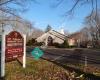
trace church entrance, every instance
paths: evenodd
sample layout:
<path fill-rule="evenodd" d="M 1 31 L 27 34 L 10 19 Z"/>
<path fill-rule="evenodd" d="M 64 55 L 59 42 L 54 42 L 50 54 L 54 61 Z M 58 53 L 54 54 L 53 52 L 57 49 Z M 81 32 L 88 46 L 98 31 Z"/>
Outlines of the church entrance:
<path fill-rule="evenodd" d="M 50 35 L 48 38 L 48 46 L 52 46 L 53 44 L 53 39 Z"/>

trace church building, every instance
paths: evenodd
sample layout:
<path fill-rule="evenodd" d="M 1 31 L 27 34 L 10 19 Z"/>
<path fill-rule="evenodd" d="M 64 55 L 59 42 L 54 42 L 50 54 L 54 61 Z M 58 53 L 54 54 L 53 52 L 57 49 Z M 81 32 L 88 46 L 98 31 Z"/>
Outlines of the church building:
<path fill-rule="evenodd" d="M 53 43 L 57 43 L 62 44 L 66 38 L 68 36 L 64 35 L 64 30 L 62 28 L 61 31 L 57 32 L 59 31 L 51 30 L 45 33 L 41 36 L 36 39 L 37 42 L 42 42 L 46 45 L 44 46 L 52 46 Z"/>

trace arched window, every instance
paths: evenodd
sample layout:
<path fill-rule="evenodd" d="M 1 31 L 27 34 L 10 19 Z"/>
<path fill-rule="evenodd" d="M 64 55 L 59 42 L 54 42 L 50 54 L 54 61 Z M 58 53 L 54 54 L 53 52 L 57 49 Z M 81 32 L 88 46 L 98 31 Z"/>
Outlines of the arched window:
<path fill-rule="evenodd" d="M 53 42 L 53 39 L 50 35 L 48 38 L 48 46 L 52 46 Z"/>

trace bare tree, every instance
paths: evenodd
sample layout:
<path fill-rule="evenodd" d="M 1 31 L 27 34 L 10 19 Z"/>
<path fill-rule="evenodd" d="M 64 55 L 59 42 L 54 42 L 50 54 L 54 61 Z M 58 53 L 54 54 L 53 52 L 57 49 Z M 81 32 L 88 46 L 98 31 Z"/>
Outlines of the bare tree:
<path fill-rule="evenodd" d="M 69 10 L 65 12 L 65 16 L 71 15 L 71 17 L 74 13 L 75 9 L 80 7 L 83 6 L 90 5 L 91 7 L 91 11 L 90 9 L 91 15 L 95 10 L 96 12 L 95 17 L 97 14 L 97 9 L 100 8 L 99 4 L 97 3 L 100 3 L 100 1 L 98 0 L 70 0 L 71 3 L 74 2 L 73 6 L 70 8 L 69 9 Z M 58 6 L 64 2 L 65 1 L 66 1 L 66 5 L 68 0 L 56 0 L 56 6 Z"/>
<path fill-rule="evenodd" d="M 80 30 L 81 36 L 81 41 L 89 41 L 90 40 L 89 36 L 89 32 L 87 31 L 89 31 L 87 27 L 85 27 Z"/>
<path fill-rule="evenodd" d="M 33 30 L 38 32 L 40 31 L 34 28 L 32 23 L 28 21 L 21 18 L 17 13 L 25 11 L 28 9 L 28 5 L 30 2 L 39 3 L 35 0 L 0 0 L 0 25 L 2 29 L 0 30 L 5 31 L 3 29 L 7 30 L 7 28 L 10 29 L 18 31 L 24 34 L 26 34 L 27 38 L 27 42 L 29 40 L 32 35 L 33 31 Z"/>
<path fill-rule="evenodd" d="M 0 0 L 0 10 L 7 13 L 17 16 L 18 14 L 16 13 L 21 12 L 28 10 L 28 4 L 31 2 L 35 2 L 36 3 L 38 1 L 34 0 Z M 11 5 L 12 5 L 12 6 L 11 7 Z"/>
<path fill-rule="evenodd" d="M 30 39 L 33 38 L 35 39 L 36 38 L 40 36 L 44 33 L 43 31 L 39 29 L 34 27 L 31 35 L 30 34 Z"/>
<path fill-rule="evenodd" d="M 95 47 L 96 44 L 100 46 L 100 41 L 99 43 L 100 39 L 100 15 L 99 10 L 97 14 L 96 12 L 97 11 L 94 12 L 86 17 L 85 20 L 85 26 L 87 26 L 89 34 L 90 34 L 92 41 L 93 46 Z M 98 14 L 97 15 L 97 16 L 94 15 Z"/>
<path fill-rule="evenodd" d="M 30 32 L 27 30 L 31 29 L 28 27 L 32 26 L 30 22 L 25 20 L 20 17 L 19 17 L 17 13 L 20 12 L 24 11 L 29 7 L 27 7 L 29 3 L 33 1 L 36 2 L 36 0 L 0 0 L 0 24 L 3 31 L 3 27 L 8 26 L 8 25 L 12 27 L 13 30 L 17 30 L 17 29 L 24 33 L 28 32 L 26 33 Z M 28 28 L 30 29 L 25 29 Z"/>
<path fill-rule="evenodd" d="M 0 24 L 4 23 L 3 24 L 3 26 L 1 27 L 6 28 L 4 27 L 9 26 L 13 29 L 11 30 L 17 30 L 25 34 L 29 33 L 31 28 L 33 27 L 31 23 L 30 22 L 25 20 L 20 17 L 14 16 L 9 15 L 11 16 L 9 16 L 4 13 L 3 12 L 4 16 L 2 15 L 0 15 Z"/>

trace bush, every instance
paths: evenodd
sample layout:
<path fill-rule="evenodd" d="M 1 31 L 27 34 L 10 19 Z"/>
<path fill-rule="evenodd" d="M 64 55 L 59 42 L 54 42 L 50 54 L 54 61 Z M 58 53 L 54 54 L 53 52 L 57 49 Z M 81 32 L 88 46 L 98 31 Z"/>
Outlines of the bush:
<path fill-rule="evenodd" d="M 61 46 L 63 48 L 68 48 L 69 46 L 67 40 L 64 40 L 64 41 Z"/>
<path fill-rule="evenodd" d="M 58 48 L 60 44 L 55 42 L 54 44 L 53 42 L 53 46 L 57 47 Z"/>
<path fill-rule="evenodd" d="M 67 41 L 65 40 L 62 44 L 56 43 L 57 42 L 53 43 L 53 47 L 54 46 L 58 48 L 68 48 L 69 46 Z"/>
<path fill-rule="evenodd" d="M 37 42 L 35 38 L 32 38 L 32 39 L 28 41 L 26 45 L 29 46 L 39 46 L 43 45 L 43 42 Z"/>
<path fill-rule="evenodd" d="M 29 46 L 31 46 L 35 44 L 36 42 L 36 41 L 33 37 L 32 39 L 28 41 L 26 45 Z"/>
<path fill-rule="evenodd" d="M 69 48 L 76 48 L 78 46 L 72 45 L 74 46 L 69 46 Z"/>
<path fill-rule="evenodd" d="M 37 42 L 33 45 L 37 46 L 41 46 L 45 43 L 41 42 Z"/>

